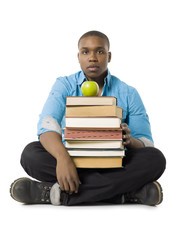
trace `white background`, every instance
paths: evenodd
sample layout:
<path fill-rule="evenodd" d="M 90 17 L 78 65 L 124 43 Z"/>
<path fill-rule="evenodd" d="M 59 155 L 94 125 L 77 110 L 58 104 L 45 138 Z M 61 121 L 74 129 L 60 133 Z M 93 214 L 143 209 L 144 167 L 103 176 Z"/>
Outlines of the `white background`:
<path fill-rule="evenodd" d="M 1 150 L 0 199 L 1 217 L 2 221 L 0 234 L 5 236 L 1 239 L 63 239 L 161 239 L 180 239 L 178 217 L 180 212 L 179 201 L 180 197 L 179 190 L 179 122 L 180 116 L 179 111 L 180 95 L 179 91 L 180 71 L 180 1 L 141 0 L 128 1 L 84 0 L 69 1 L 53 0 L 15 0 L 17 1 L 4 0 L 0 1 L 0 81 L 1 87 L 0 102 Z M 115 206 L 55 207 L 51 205 L 41 206 L 25 206 L 12 200 L 9 195 L 9 186 L 15 179 L 26 175 L 19 163 L 21 153 L 26 144 L 37 139 L 36 134 L 36 127 L 39 115 L 52 85 L 57 77 L 72 74 L 80 70 L 77 58 L 77 42 L 80 36 L 90 30 L 98 30 L 103 32 L 110 38 L 112 57 L 109 67 L 111 74 L 115 75 L 128 84 L 136 87 L 142 98 L 150 119 L 155 146 L 163 152 L 167 160 L 167 169 L 159 181 L 162 185 L 164 192 L 164 201 L 159 207 L 153 207 L 132 205 L 125 206 L 119 205 Z"/>

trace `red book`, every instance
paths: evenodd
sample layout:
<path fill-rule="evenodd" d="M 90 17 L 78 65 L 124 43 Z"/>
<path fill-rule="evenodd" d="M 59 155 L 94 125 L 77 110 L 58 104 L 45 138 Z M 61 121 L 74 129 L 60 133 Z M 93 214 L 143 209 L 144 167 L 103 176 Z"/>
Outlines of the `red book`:
<path fill-rule="evenodd" d="M 101 140 L 122 140 L 122 129 L 114 130 L 92 130 L 86 129 L 88 130 L 75 129 L 71 129 L 65 128 L 64 137 L 65 140 Z"/>

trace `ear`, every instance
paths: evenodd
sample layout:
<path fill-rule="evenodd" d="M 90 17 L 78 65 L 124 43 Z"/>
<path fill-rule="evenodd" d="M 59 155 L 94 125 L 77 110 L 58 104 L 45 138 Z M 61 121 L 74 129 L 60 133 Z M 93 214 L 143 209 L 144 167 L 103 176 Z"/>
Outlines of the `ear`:
<path fill-rule="evenodd" d="M 109 53 L 108 51 L 108 64 L 111 60 L 111 56 L 112 56 L 110 51 Z"/>
<path fill-rule="evenodd" d="M 79 62 L 79 51 L 77 55 L 78 60 Z"/>

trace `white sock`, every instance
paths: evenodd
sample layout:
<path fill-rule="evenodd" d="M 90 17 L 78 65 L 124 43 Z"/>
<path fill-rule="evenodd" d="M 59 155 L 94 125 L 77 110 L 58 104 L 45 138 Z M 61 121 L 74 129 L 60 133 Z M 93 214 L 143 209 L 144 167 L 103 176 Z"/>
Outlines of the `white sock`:
<path fill-rule="evenodd" d="M 53 205 L 57 206 L 61 205 L 60 198 L 60 196 L 61 192 L 60 187 L 58 183 L 55 183 L 52 187 L 50 191 L 50 200 Z"/>

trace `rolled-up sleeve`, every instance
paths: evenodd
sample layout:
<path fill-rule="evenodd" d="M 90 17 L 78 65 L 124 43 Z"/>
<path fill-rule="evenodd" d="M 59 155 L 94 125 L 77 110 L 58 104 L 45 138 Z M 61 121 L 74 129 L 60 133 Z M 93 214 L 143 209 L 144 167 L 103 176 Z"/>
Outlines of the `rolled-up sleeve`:
<path fill-rule="evenodd" d="M 152 137 L 150 124 L 148 114 L 147 116 L 146 110 L 139 94 L 135 88 L 131 88 L 128 95 L 128 105 L 129 109 L 128 110 L 127 123 L 131 131 L 131 135 L 135 138 L 139 139 L 142 141 L 144 140 L 142 139 L 147 139 L 151 141 L 153 146 L 153 141 Z"/>
<path fill-rule="evenodd" d="M 68 96 L 68 89 L 65 83 L 63 78 L 58 78 L 54 84 L 45 103 L 41 113 L 39 117 L 39 120 L 37 128 L 37 133 L 38 137 L 43 133 L 44 133 L 48 131 L 52 131 L 56 132 L 59 134 L 63 133 L 62 132 L 61 127 L 61 123 L 65 113 L 66 96 Z"/>

